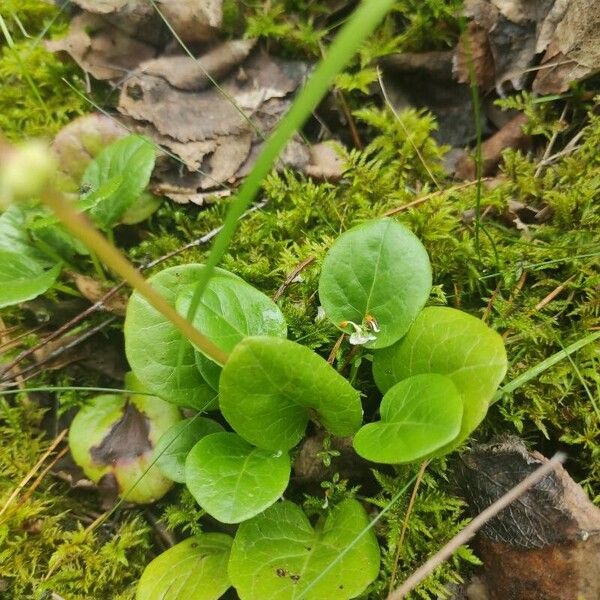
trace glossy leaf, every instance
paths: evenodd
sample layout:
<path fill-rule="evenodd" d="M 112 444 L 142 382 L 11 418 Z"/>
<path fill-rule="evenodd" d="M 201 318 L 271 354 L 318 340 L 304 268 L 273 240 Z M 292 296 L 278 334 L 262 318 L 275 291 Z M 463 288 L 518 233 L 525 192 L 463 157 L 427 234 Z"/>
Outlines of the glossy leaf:
<path fill-rule="evenodd" d="M 318 523 L 314 530 L 302 509 L 288 501 L 278 503 L 253 519 L 240 525 L 232 547 L 229 569 L 230 578 L 241 600 L 262 600 L 276 598 L 280 600 L 292 600 L 299 597 L 310 584 L 319 577 L 318 581 L 302 596 L 304 600 L 346 600 L 357 596 L 378 576 L 380 560 L 379 546 L 372 530 L 363 533 L 368 524 L 368 518 L 360 503 L 355 500 L 345 500 L 333 509 L 327 519 Z M 323 573 L 352 543 L 353 545 L 331 569 Z"/>
<path fill-rule="evenodd" d="M 103 196 L 90 210 L 90 216 L 100 227 L 106 229 L 118 222 L 125 213 L 142 195 L 149 182 L 154 165 L 155 150 L 151 142 L 142 136 L 134 135 L 129 135 L 112 143 L 103 150 L 99 154 L 87 167 L 82 179 L 82 186 L 89 188 L 91 193 L 106 187 L 112 179 L 119 178 L 119 184 L 111 194 Z"/>
<path fill-rule="evenodd" d="M 46 270 L 40 262 L 24 254 L 0 249 L 0 308 L 33 299 L 46 291 L 53 285 L 61 271 L 61 265 L 57 264 Z"/>
<path fill-rule="evenodd" d="M 130 365 L 136 375 L 152 393 L 172 403 L 202 410 L 207 408 L 216 398 L 216 393 L 203 379 L 196 366 L 193 346 L 187 340 L 183 340 L 183 355 L 180 367 L 178 368 L 179 349 L 182 343 L 182 334 L 140 295 L 134 292 L 129 301 L 124 325 L 126 354 Z M 194 283 L 204 267 L 198 264 L 187 264 L 166 269 L 149 278 L 149 282 L 173 305 L 180 289 Z"/>
<path fill-rule="evenodd" d="M 232 541 L 230 536 L 220 533 L 204 533 L 185 540 L 165 551 L 147 565 L 138 584 L 135 600 L 218 600 L 230 586 L 227 568 Z"/>
<path fill-rule="evenodd" d="M 388 218 L 368 222 L 352 229 L 340 236 L 329 250 L 323 262 L 319 286 L 319 297 L 327 317 L 339 328 L 353 333 L 357 343 L 363 343 L 370 348 L 381 348 L 391 345 L 404 335 L 423 307 L 430 294 L 432 279 L 429 258 L 425 249 L 417 237 L 402 225 Z"/>
<path fill-rule="evenodd" d="M 268 450 L 287 451 L 298 443 L 303 435 L 310 416 L 314 415 L 327 430 L 337 436 L 349 436 L 357 431 L 362 422 L 362 408 L 358 392 L 322 358 L 308 348 L 284 339 L 269 337 L 248 337 L 235 347 L 221 374 L 219 390 L 221 411 L 234 430 L 250 443 Z"/>
<path fill-rule="evenodd" d="M 379 388 L 384 392 L 397 383 L 414 375 L 426 373 L 438 373 L 450 377 L 461 394 L 464 408 L 461 431 L 455 443 L 462 441 L 475 429 L 485 416 L 489 403 L 506 372 L 507 360 L 502 337 L 480 320 L 459 310 L 445 307 L 428 307 L 423 310 L 405 337 L 393 346 L 375 353 L 373 364 L 374 377 Z"/>
<path fill-rule="evenodd" d="M 179 483 L 185 483 L 185 463 L 187 456 L 196 443 L 206 436 L 215 433 L 223 431 L 223 427 L 214 420 L 198 416 L 195 416 L 177 423 L 162 435 L 155 448 L 154 455 L 158 469 L 168 478 Z"/>
<path fill-rule="evenodd" d="M 374 462 L 392 464 L 407 463 L 422 459 L 455 439 L 460 432 L 463 409 L 463 404 L 458 390 L 450 378 L 439 374 L 424 374 L 407 378 L 390 388 L 383 398 L 380 409 L 381 420 L 362 427 L 354 437 L 353 444 L 356 451 L 362 457 Z"/>
<path fill-rule="evenodd" d="M 201 507 L 209 514 L 221 522 L 228 523 L 239 523 L 258 514 L 270 506 L 282 495 L 288 484 L 290 473 L 290 460 L 287 454 L 264 450 L 252 446 L 236 434 L 223 432 L 210 435 L 199 441 L 188 455 L 185 468 L 186 485 Z"/>
<path fill-rule="evenodd" d="M 217 275 L 210 280 L 195 314 L 193 321 L 195 327 L 228 354 L 244 338 L 250 336 L 273 336 L 286 338 L 287 332 L 285 319 L 278 306 L 267 296 L 238 277 Z M 180 314 L 187 314 L 194 290 L 193 286 L 182 290 L 177 299 L 177 309 Z"/>
<path fill-rule="evenodd" d="M 158 398 L 144 394 L 105 394 L 95 397 L 79 411 L 73 420 L 69 432 L 69 447 L 75 462 L 81 467 L 88 478 L 97 483 L 105 477 L 116 486 L 118 495 L 126 494 L 127 502 L 144 503 L 153 502 L 163 496 L 172 486 L 172 482 L 164 477 L 153 462 L 153 450 L 160 437 L 182 417 L 176 407 Z M 144 391 L 143 386 L 129 373 L 125 384 L 128 390 Z"/>

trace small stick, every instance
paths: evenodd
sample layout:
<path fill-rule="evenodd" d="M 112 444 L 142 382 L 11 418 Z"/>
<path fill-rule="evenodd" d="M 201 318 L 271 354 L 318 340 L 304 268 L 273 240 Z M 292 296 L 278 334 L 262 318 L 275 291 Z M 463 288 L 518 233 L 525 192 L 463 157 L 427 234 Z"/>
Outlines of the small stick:
<path fill-rule="evenodd" d="M 500 290 L 500 285 L 499 282 L 491 295 L 489 300 L 487 304 L 482 317 L 482 322 L 486 323 L 491 313 L 492 308 L 495 301 Z"/>
<path fill-rule="evenodd" d="M 560 131 L 557 127 L 550 139 L 543 156 L 534 173 L 534 178 L 538 178 L 543 169 L 545 161 L 548 159 L 553 148 Z M 568 102 L 565 106 L 559 119 L 560 123 L 564 122 L 566 115 L 568 104 Z"/>
<path fill-rule="evenodd" d="M 341 345 L 346 335 L 345 333 L 342 333 L 338 338 L 335 343 L 327 359 L 327 362 L 331 365 L 332 365 L 338 352 Z"/>
<path fill-rule="evenodd" d="M 109 324 L 113 322 L 116 317 L 110 317 L 110 318 L 93 327 L 86 330 L 80 335 L 76 337 L 63 346 L 57 348 L 42 359 L 34 364 L 20 371 L 19 375 L 27 379 L 31 378 L 32 374 L 31 372 L 34 371 L 34 375 L 38 373 L 37 368 L 53 360 L 91 337 L 100 331 Z M 11 383 L 8 383 L 1 387 L 5 387 Z"/>
<path fill-rule="evenodd" d="M 427 459 L 421 463 L 413 489 L 403 521 L 400 536 L 398 542 L 391 574 L 390 579 L 388 594 L 392 593 L 396 578 L 400 556 L 409 522 L 410 516 L 413 510 L 419 488 L 429 461 Z"/>
<path fill-rule="evenodd" d="M 47 458 L 61 442 L 66 435 L 68 430 L 64 429 L 55 439 L 51 445 L 25 477 L 22 480 L 13 491 L 3 506 L 0 510 L 0 516 L 5 513 L 8 508 L 28 482 L 36 473 Z"/>
<path fill-rule="evenodd" d="M 575 275 L 573 275 L 553 290 L 534 307 L 529 313 L 530 315 L 542 309 L 554 299 L 557 295 L 561 293 L 564 289 L 575 277 Z"/>
<path fill-rule="evenodd" d="M 158 518 L 152 513 L 150 509 L 146 509 L 144 513 L 146 517 L 156 532 L 159 537 L 163 542 L 165 544 L 166 548 L 170 548 L 176 545 L 177 541 L 173 534 L 165 528 Z"/>
<path fill-rule="evenodd" d="M 442 193 L 449 192 L 458 191 L 475 185 L 478 181 L 474 180 L 475 181 L 470 181 L 442 190 L 438 190 L 430 193 L 420 198 L 418 198 L 408 203 L 391 209 L 385 212 L 383 216 L 390 216 L 409 209 L 424 203 L 433 198 L 442 194 Z M 482 181 L 486 181 L 491 178 L 483 178 Z"/>
<path fill-rule="evenodd" d="M 418 569 L 398 588 L 387 596 L 387 600 L 401 600 L 433 571 L 455 553 L 460 547 L 468 542 L 482 526 L 526 492 L 566 459 L 566 454 L 558 452 L 544 465 L 535 470 L 518 484 L 483 511 L 476 517 L 460 532 L 432 557 L 428 560 Z"/>
<path fill-rule="evenodd" d="M 20 333 L 15 337 L 3 343 L 0 347 L 0 354 L 8 351 L 19 345 L 18 342 L 24 338 L 38 331 L 44 327 L 44 323 L 33 328 Z M 7 333 L 6 329 L 3 333 Z"/>
<path fill-rule="evenodd" d="M 273 297 L 273 301 L 277 301 L 284 293 L 287 288 L 302 271 L 316 260 L 315 256 L 310 256 L 297 265 L 293 270 L 286 278 L 285 280 L 275 293 Z"/>

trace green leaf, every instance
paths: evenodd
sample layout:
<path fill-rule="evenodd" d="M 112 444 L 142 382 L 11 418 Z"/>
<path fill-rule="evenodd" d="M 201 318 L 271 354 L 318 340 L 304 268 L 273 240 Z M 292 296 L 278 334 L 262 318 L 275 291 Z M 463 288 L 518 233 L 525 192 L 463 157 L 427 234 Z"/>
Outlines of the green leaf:
<path fill-rule="evenodd" d="M 157 467 L 167 477 L 173 481 L 180 483 L 185 483 L 185 462 L 188 454 L 198 441 L 211 434 L 223 431 L 223 427 L 213 420 L 199 416 L 195 416 L 177 423 L 162 435 L 155 448 L 154 455 Z"/>
<path fill-rule="evenodd" d="M 21 204 L 11 204 L 0 216 L 0 249 L 12 253 L 17 253 L 40 262 L 44 266 L 49 266 L 47 257 L 32 245 L 32 241 L 27 231 L 27 213 Z"/>
<path fill-rule="evenodd" d="M 134 135 L 129 135 L 110 144 L 88 165 L 82 179 L 82 186 L 89 186 L 93 192 L 102 189 L 106 190 L 106 184 L 118 176 L 122 178 L 119 186 L 110 194 L 102 195 L 90 210 L 90 214 L 93 219 L 101 228 L 106 229 L 118 222 L 125 213 L 142 195 L 149 182 L 154 165 L 155 151 L 151 142 L 142 136 Z"/>
<path fill-rule="evenodd" d="M 163 399 L 178 405 L 204 410 L 215 400 L 216 393 L 204 380 L 196 367 L 193 347 L 172 324 L 157 311 L 140 295 L 134 292 L 129 301 L 124 325 L 126 354 L 130 365 L 136 375 L 150 391 Z M 204 266 L 197 264 L 189 264 L 169 268 L 159 272 L 148 280 L 173 306 L 180 290 L 196 281 Z M 181 365 L 178 369 L 179 348 L 183 343 L 183 353 Z M 219 269 L 218 273 L 227 273 Z"/>
<path fill-rule="evenodd" d="M 490 401 L 507 370 L 507 358 L 502 338 L 480 320 L 459 310 L 445 307 L 428 307 L 422 311 L 405 337 L 393 346 L 375 353 L 373 363 L 373 371 L 376 382 L 381 391 L 385 392 L 396 383 L 414 375 L 426 373 L 437 373 L 450 377 L 461 394 L 464 408 L 461 431 L 454 445 L 465 439 L 484 418 Z"/>
<path fill-rule="evenodd" d="M 216 275 L 210 280 L 195 314 L 193 322 L 194 326 L 228 354 L 243 338 L 250 336 L 273 336 L 285 338 L 287 334 L 287 328 L 284 316 L 278 306 L 266 295 L 236 276 L 230 275 Z M 177 299 L 176 307 L 180 314 L 187 314 L 195 288 L 191 286 L 181 291 Z"/>
<path fill-rule="evenodd" d="M 454 440 L 460 432 L 463 410 L 463 404 L 458 390 L 450 378 L 439 374 L 424 374 L 410 377 L 393 386 L 385 395 L 380 407 L 381 421 L 364 425 L 358 432 L 353 441 L 354 448 L 360 456 L 374 462 L 390 464 L 408 463 L 425 458 L 433 452 Z"/>
<path fill-rule="evenodd" d="M 20 303 L 34 298 L 45 292 L 53 285 L 61 271 L 61 264 L 55 264 L 52 268 L 45 270 L 40 262 L 24 254 L 0 249 L 0 308 Z"/>
<path fill-rule="evenodd" d="M 74 460 L 83 470 L 87 477 L 96 483 L 106 477 L 115 483 L 119 495 L 126 494 L 127 502 L 144 503 L 152 502 L 163 496 L 172 486 L 172 482 L 164 477 L 153 462 L 153 450 L 160 437 L 182 418 L 176 407 L 156 397 L 143 394 L 127 394 L 105 394 L 94 397 L 89 403 L 82 407 L 73 420 L 69 432 L 69 447 Z M 125 384 L 127 389 L 143 391 L 143 387 L 128 373 Z"/>
<path fill-rule="evenodd" d="M 358 392 L 322 358 L 308 348 L 284 339 L 269 337 L 247 337 L 235 347 L 222 371 L 219 389 L 221 411 L 234 430 L 250 443 L 267 450 L 286 451 L 296 445 L 302 437 L 309 419 L 312 414 L 334 435 L 347 436 L 354 434 L 361 425 L 362 417 L 362 408 Z"/>
<path fill-rule="evenodd" d="M 402 225 L 388 218 L 371 221 L 356 227 L 341 235 L 332 246 L 324 259 L 319 285 L 319 297 L 328 318 L 340 329 L 348 332 L 348 324 L 355 330 L 350 342 L 363 343 L 370 348 L 381 348 L 391 345 L 404 335 L 423 307 L 429 296 L 432 284 L 430 263 L 426 250 L 415 235 Z"/>
<path fill-rule="evenodd" d="M 346 600 L 358 596 L 378 576 L 380 560 L 379 546 L 372 529 L 362 533 L 369 523 L 366 513 L 357 500 L 345 500 L 335 507 L 325 521 L 319 522 L 314 530 L 302 509 L 288 501 L 278 503 L 257 517 L 240 525 L 232 547 L 229 570 L 231 580 L 241 600 L 264 600 L 268 599 L 291 600 L 298 598 L 309 585 L 320 576 L 320 580 L 303 595 L 303 600 Z M 354 542 L 354 544 L 337 564 L 322 576 L 323 571 Z"/>
<path fill-rule="evenodd" d="M 196 365 L 201 375 L 208 385 L 210 385 L 214 390 L 218 390 L 220 377 L 222 369 L 222 367 L 197 350 L 195 350 L 195 357 Z"/>
<path fill-rule="evenodd" d="M 230 586 L 227 568 L 232 541 L 230 536 L 220 533 L 204 533 L 187 539 L 164 552 L 147 565 L 138 584 L 135 600 L 218 600 Z"/>
<path fill-rule="evenodd" d="M 254 447 L 234 433 L 223 432 L 210 435 L 199 441 L 188 455 L 185 467 L 186 485 L 201 507 L 209 514 L 221 522 L 228 523 L 240 523 L 258 514 L 273 504 L 282 495 L 288 484 L 291 469 L 289 456 L 285 453 L 275 453 Z"/>

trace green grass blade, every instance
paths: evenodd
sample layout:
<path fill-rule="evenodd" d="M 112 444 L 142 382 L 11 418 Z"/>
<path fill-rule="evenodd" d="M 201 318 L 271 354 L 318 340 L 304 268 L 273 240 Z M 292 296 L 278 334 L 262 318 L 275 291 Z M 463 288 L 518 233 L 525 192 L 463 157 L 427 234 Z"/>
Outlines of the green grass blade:
<path fill-rule="evenodd" d="M 270 171 L 275 161 L 291 137 L 303 124 L 326 94 L 333 79 L 344 67 L 364 40 L 375 28 L 394 4 L 394 0 L 366 0 L 361 3 L 332 43 L 325 56 L 312 75 L 306 85 L 298 95 L 287 113 L 265 143 L 253 168 L 245 180 L 227 212 L 222 229 L 215 241 L 204 270 L 194 292 L 187 316 L 188 321 L 193 320 L 203 294 L 215 268 L 226 254 L 234 234 L 239 217 L 246 210 L 257 194 L 263 179 Z"/>
<path fill-rule="evenodd" d="M 523 373 L 501 388 L 497 392 L 492 400 L 492 404 L 498 401 L 506 394 L 511 393 L 523 385 L 536 378 L 542 373 L 580 349 L 600 338 L 600 331 L 586 336 L 547 358 Z"/>

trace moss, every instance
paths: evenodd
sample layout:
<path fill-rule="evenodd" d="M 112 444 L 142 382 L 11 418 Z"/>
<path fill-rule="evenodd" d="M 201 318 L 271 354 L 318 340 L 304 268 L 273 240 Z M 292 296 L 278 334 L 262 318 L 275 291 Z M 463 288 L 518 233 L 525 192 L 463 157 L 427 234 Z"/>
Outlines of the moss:
<path fill-rule="evenodd" d="M 348 92 L 356 117 L 370 142 L 366 150 L 344 152 L 348 170 L 338 184 L 317 183 L 288 172 L 268 177 L 262 191 L 268 207 L 243 219 L 224 265 L 271 295 L 300 262 L 311 256 L 316 258 L 285 291 L 280 302 L 290 326 L 290 336 L 327 356 L 339 334 L 330 324 L 319 320 L 316 290 L 320 263 L 329 245 L 343 230 L 436 189 L 431 172 L 442 189 L 425 203 L 396 215 L 422 238 L 431 256 L 436 286 L 429 302 L 456 306 L 482 317 L 505 335 L 510 362 L 509 380 L 597 328 L 600 310 L 598 257 L 600 209 L 595 201 L 600 191 L 600 119 L 574 98 L 575 116 L 569 129 L 558 122 L 563 106 L 558 102 L 540 103 L 525 95 L 504 102 L 528 113 L 531 132 L 548 137 L 558 130 L 557 152 L 585 125 L 585 130 L 576 150 L 538 171 L 537 159 L 507 150 L 503 182 L 482 191 L 482 206 L 493 209 L 482 222 L 478 245 L 470 213 L 475 204 L 476 186 L 456 188 L 445 176 L 441 164 L 444 151 L 430 137 L 436 123 L 427 113 L 404 111 L 399 122 L 359 92 L 373 82 L 370 62 L 386 52 L 447 47 L 457 35 L 456 0 L 403 0 L 338 84 Z M 139 509 L 122 510 L 92 535 L 84 531 L 99 509 L 97 498 L 46 476 L 27 501 L 18 500 L 0 520 L 0 596 L 16 600 L 48 597 L 51 591 L 70 599 L 132 598 L 134 582 L 155 551 L 151 532 Z M 493 433 L 519 433 L 541 450 L 551 451 L 560 444 L 569 448 L 572 458 L 571 470 L 600 503 L 600 424 L 590 396 L 599 386 L 597 349 L 589 345 L 493 406 L 487 420 L 475 436 L 484 439 Z M 4 0 L 0 11 L 49 113 L 48 117 L 8 45 L 1 47 L 0 74 L 12 83 L 0 88 L 0 125 L 11 138 L 51 133 L 72 116 L 88 108 L 63 82 L 62 76 L 78 85 L 76 69 L 61 63 L 24 35 L 13 14 L 30 34 L 40 33 L 57 11 L 42 1 Z M 272 0 L 265 12 L 257 1 L 239 11 L 239 3 L 227 2 L 228 31 L 261 35 L 275 47 L 303 56 L 319 55 L 318 39 L 326 35 L 318 2 Z M 447 481 L 451 470 L 441 461 L 428 470 L 409 523 L 405 548 L 400 556 L 399 573 L 405 576 L 464 524 L 462 505 Z M 49 446 L 42 425 L 43 411 L 22 400 L 1 403 L 0 498 L 5 499 Z M 132 259 L 139 262 L 159 257 L 220 225 L 228 205 L 225 201 L 206 210 L 166 204 L 137 232 L 143 241 L 128 250 Z M 374 599 L 385 596 L 406 504 L 406 496 L 378 525 L 383 555 L 381 575 L 364 597 Z M 203 528 L 203 515 L 185 491 L 175 491 L 156 508 L 167 527 L 184 536 Z M 465 548 L 455 558 L 427 580 L 412 598 L 434 598 L 476 560 Z M 340 369 L 348 359 L 357 386 L 365 393 L 367 408 L 373 410 L 379 397 L 371 381 L 369 355 L 350 357 L 350 347 L 342 346 L 336 358 Z M 519 229 L 497 216 L 507 210 L 511 199 L 552 210 L 551 220 Z M 415 470 L 404 468 L 377 474 L 380 487 L 368 501 L 376 511 L 408 483 Z M 114 384 L 73 366 L 44 374 L 28 384 Z M 305 503 L 317 510 L 326 495 L 333 499 L 366 492 L 335 476 Z M 205 260 L 207 249 L 196 248 L 162 265 Z M 83 401 L 77 393 L 60 394 L 64 410 Z M 3 316 L 10 325 L 21 317 L 11 310 Z M 301 499 L 305 490 L 291 489 Z M 60 17 L 52 27 L 62 27 Z"/>
<path fill-rule="evenodd" d="M 87 532 L 86 528 L 96 517 L 97 502 L 94 497 L 70 493 L 66 485 L 46 478 L 31 496 L 28 492 L 31 481 L 0 516 L 0 597 L 18 600 L 50 598 L 52 591 L 73 600 L 112 598 L 123 600 L 133 598 L 132 587 L 149 559 L 152 538 L 150 528 L 141 515 L 131 511 L 123 512 L 92 533 Z M 11 406 L 2 398 L 0 402 L 0 436 L 3 441 L 0 456 L 0 506 L 4 507 L 16 486 L 25 476 L 50 445 L 42 429 L 43 412 L 34 401 L 23 398 Z"/>
<path fill-rule="evenodd" d="M 5 137 L 12 140 L 21 140 L 27 137 L 50 137 L 73 118 L 89 110 L 89 104 L 76 92 L 84 89 L 77 68 L 72 64 L 62 62 L 57 56 L 46 51 L 40 34 L 55 34 L 64 29 L 67 19 L 55 7 L 41 0 L 28 0 L 21 2 L 5 0 L 0 7 L 0 16 L 9 32 L 9 39 L 4 35 L 0 38 L 3 42 L 0 46 L 0 130 Z"/>

